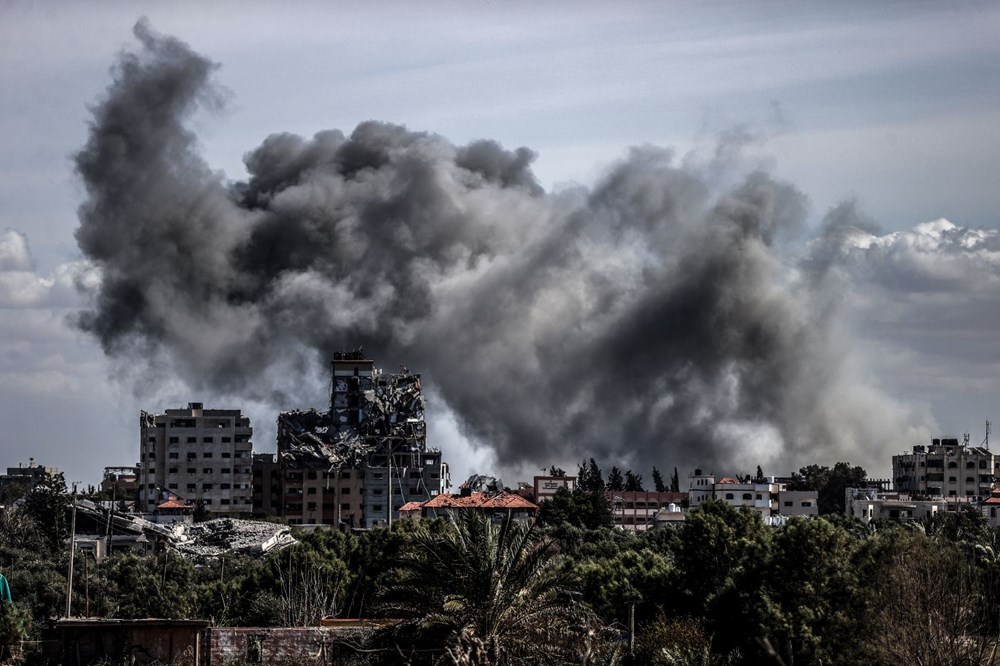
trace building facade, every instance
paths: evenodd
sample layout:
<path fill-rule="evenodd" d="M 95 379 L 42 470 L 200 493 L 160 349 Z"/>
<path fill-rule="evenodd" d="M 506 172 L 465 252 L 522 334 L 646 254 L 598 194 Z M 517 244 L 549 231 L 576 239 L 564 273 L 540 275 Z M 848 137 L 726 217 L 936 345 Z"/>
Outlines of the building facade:
<path fill-rule="evenodd" d="M 1000 459 L 984 447 L 971 447 L 953 438 L 935 438 L 929 446 L 915 445 L 910 452 L 893 455 L 892 461 L 894 489 L 914 497 L 985 498 L 990 496 L 995 477 L 1000 471 Z"/>
<path fill-rule="evenodd" d="M 202 403 L 189 403 L 188 408 L 168 409 L 162 414 L 140 413 L 139 511 L 151 512 L 170 495 L 203 505 L 205 509 L 214 514 L 237 517 L 250 515 L 252 510 L 252 428 L 248 418 L 238 409 L 204 409 Z"/>
<path fill-rule="evenodd" d="M 277 438 L 280 514 L 291 524 L 341 524 L 352 527 L 368 528 L 399 518 L 399 508 L 410 502 L 423 502 L 445 491 L 450 485 L 449 469 L 438 450 L 427 446 L 424 404 L 419 375 L 403 368 L 396 374 L 385 374 L 360 350 L 334 354 L 329 411 L 305 410 L 281 412 L 278 419 Z"/>

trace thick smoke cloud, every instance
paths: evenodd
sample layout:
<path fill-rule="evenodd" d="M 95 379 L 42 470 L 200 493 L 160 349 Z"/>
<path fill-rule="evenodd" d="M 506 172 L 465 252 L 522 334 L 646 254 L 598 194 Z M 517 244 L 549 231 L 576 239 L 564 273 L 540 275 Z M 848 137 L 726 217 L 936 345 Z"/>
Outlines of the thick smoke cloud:
<path fill-rule="evenodd" d="M 335 351 L 361 344 L 385 368 L 403 362 L 424 375 L 470 436 L 493 447 L 504 466 L 541 465 L 593 456 L 609 464 L 751 469 L 757 462 L 790 470 L 806 462 L 844 459 L 866 463 L 882 459 L 889 434 L 899 437 L 907 411 L 880 393 L 858 367 L 828 276 L 836 242 L 800 269 L 775 249 L 805 223 L 806 199 L 796 188 L 757 171 L 735 185 L 722 186 L 714 169 L 699 170 L 660 148 L 636 148 L 593 188 L 545 193 L 530 171 L 534 154 L 524 147 L 510 152 L 491 140 L 456 147 L 441 137 L 386 123 L 364 122 L 349 134 L 326 130 L 310 138 L 275 133 L 244 157 L 249 179 L 230 184 L 205 164 L 185 123 L 201 105 L 216 106 L 223 97 L 210 79 L 216 66 L 175 39 L 156 35 L 140 22 L 141 53 L 122 55 L 106 96 L 95 109 L 90 139 L 75 159 L 88 196 L 80 210 L 79 247 L 101 270 L 102 285 L 78 324 L 97 338 L 108 354 L 156 372 L 177 374 L 190 386 L 269 402 L 276 409 L 297 407 Z"/>

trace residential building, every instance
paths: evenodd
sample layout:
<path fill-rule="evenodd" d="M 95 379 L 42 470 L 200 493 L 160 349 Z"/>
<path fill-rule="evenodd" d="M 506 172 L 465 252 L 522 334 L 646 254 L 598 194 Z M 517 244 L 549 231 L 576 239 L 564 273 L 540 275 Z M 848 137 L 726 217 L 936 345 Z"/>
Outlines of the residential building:
<path fill-rule="evenodd" d="M 564 488 L 571 492 L 576 489 L 577 477 L 573 476 L 535 476 L 533 480 L 533 501 L 539 503 L 553 497 L 559 489 Z"/>
<path fill-rule="evenodd" d="M 805 491 L 789 491 L 783 479 L 775 477 L 765 477 L 758 479 L 746 478 L 742 480 L 731 477 L 723 477 L 717 480 L 713 474 L 704 472 L 696 468 L 689 478 L 688 505 L 691 509 L 710 499 L 721 500 L 735 507 L 745 507 L 756 511 L 770 524 L 777 524 L 772 519 L 778 516 L 787 518 L 796 516 L 809 518 L 818 516 L 818 494 L 815 490 Z"/>
<path fill-rule="evenodd" d="M 192 402 L 186 408 L 168 409 L 162 414 L 140 413 L 139 509 L 150 513 L 170 495 L 202 505 L 212 514 L 236 517 L 250 515 L 252 508 L 252 428 L 248 419 L 239 409 L 205 409 L 202 403 Z"/>
<path fill-rule="evenodd" d="M 689 494 L 681 492 L 631 491 L 605 491 L 606 496 L 612 507 L 614 526 L 629 531 L 640 532 L 654 527 L 656 514 L 662 509 L 671 509 L 676 508 L 687 502 Z"/>
<path fill-rule="evenodd" d="M 255 519 L 281 515 L 281 493 L 280 470 L 276 455 L 269 453 L 253 453 L 252 458 L 252 515 Z"/>
<path fill-rule="evenodd" d="M 1000 473 L 1000 459 L 986 448 L 968 446 L 967 439 L 961 444 L 954 438 L 934 438 L 929 446 L 914 444 L 912 451 L 894 455 L 892 461 L 894 489 L 916 497 L 951 497 L 982 498 L 990 496 L 995 477 Z"/>
<path fill-rule="evenodd" d="M 514 493 L 505 491 L 492 494 L 464 489 L 461 493 L 455 495 L 443 493 L 423 502 L 414 501 L 403 505 L 400 510 L 401 516 L 413 519 L 445 518 L 454 519 L 463 514 L 470 512 L 484 513 L 495 522 L 501 522 L 508 517 L 518 522 L 530 522 L 534 517 L 538 509 L 537 505 Z"/>
<path fill-rule="evenodd" d="M 100 487 L 101 491 L 110 495 L 116 500 L 130 501 L 135 502 L 137 495 L 139 483 L 138 466 L 111 466 L 104 468 L 103 478 Z"/>
<path fill-rule="evenodd" d="M 789 517 L 796 516 L 810 518 L 818 516 L 818 493 L 815 491 L 801 491 L 779 490 L 777 493 L 777 514 Z"/>
<path fill-rule="evenodd" d="M 878 518 L 901 522 L 907 522 L 924 519 L 949 510 L 958 510 L 958 498 L 952 500 L 950 509 L 948 501 L 940 497 L 933 499 L 915 499 L 908 494 L 895 491 L 883 491 L 872 488 L 847 488 L 845 492 L 845 511 L 847 515 L 858 519 L 867 524 L 872 520 Z M 971 505 L 962 498 L 965 506 Z"/>
<path fill-rule="evenodd" d="M 8 467 L 6 474 L 0 475 L 0 504 L 12 502 L 23 496 L 29 490 L 33 488 L 46 478 L 60 474 L 60 468 L 46 467 L 35 463 L 34 458 L 30 458 L 27 465 L 20 464 L 16 467 Z"/>
<path fill-rule="evenodd" d="M 449 469 L 438 450 L 427 446 L 424 404 L 419 375 L 402 368 L 399 373 L 387 374 L 375 367 L 375 362 L 359 350 L 334 354 L 329 411 L 323 412 L 313 409 L 282 412 L 278 417 L 277 443 L 280 490 L 279 512 L 292 524 L 339 524 L 366 528 L 398 518 L 400 507 L 412 501 L 426 501 L 450 487 Z"/>

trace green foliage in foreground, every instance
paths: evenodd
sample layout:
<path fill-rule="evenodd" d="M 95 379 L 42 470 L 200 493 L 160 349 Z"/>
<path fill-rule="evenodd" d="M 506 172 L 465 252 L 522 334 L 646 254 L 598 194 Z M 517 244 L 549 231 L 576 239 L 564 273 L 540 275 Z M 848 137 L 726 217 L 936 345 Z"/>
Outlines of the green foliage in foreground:
<path fill-rule="evenodd" d="M 504 664 L 716 664 L 997 663 L 994 646 L 1000 631 L 1000 536 L 975 512 L 939 516 L 923 524 L 865 526 L 841 515 L 793 521 L 778 529 L 765 526 L 755 512 L 706 501 L 679 526 L 635 535 L 612 529 L 586 493 L 563 493 L 548 507 L 535 527 L 481 520 L 409 522 L 357 534 L 323 531 L 298 534 L 299 544 L 260 559 L 236 555 L 197 563 L 173 553 L 114 555 L 99 564 L 78 552 L 73 593 L 73 613 L 101 617 L 202 617 L 229 626 L 288 626 L 316 624 L 322 616 L 395 618 L 404 622 L 356 647 L 357 663 Z M 51 538 L 47 529 L 60 527 L 58 487 L 26 508 L 0 514 L 0 571 L 10 580 L 15 604 L 0 608 L 0 650 L 17 655 L 22 639 L 38 639 L 50 621 L 64 612 L 68 558 L 65 546 Z M 629 655 L 629 609 L 634 609 L 635 635 Z"/>

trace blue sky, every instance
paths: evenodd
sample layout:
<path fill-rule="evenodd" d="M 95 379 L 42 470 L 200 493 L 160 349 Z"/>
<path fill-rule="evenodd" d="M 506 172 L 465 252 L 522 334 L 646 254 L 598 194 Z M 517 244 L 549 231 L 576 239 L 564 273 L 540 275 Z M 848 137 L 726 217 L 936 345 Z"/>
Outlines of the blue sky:
<path fill-rule="evenodd" d="M 83 303 L 68 284 L 86 271 L 73 236 L 82 194 L 70 158 L 86 141 L 89 110 L 111 81 L 109 69 L 119 51 L 136 48 L 130 29 L 144 15 L 156 31 L 178 37 L 220 65 L 215 80 L 228 91 L 222 109 L 201 112 L 192 124 L 207 163 L 230 178 L 242 178 L 242 156 L 272 132 L 314 133 L 375 118 L 442 135 L 456 144 L 489 137 L 509 148 L 525 145 L 539 153 L 533 169 L 546 190 L 594 182 L 633 145 L 672 146 L 681 160 L 710 161 L 721 136 L 742 136 L 737 169 L 764 167 L 807 195 L 814 228 L 837 202 L 851 198 L 878 227 L 886 253 L 868 252 L 853 265 L 858 338 L 878 384 L 927 424 L 948 433 L 978 432 L 996 404 L 994 258 L 991 251 L 954 257 L 935 234 L 914 232 L 917 225 L 944 217 L 960 229 L 997 229 L 997 176 L 1000 166 L 1000 8 L 990 3 L 568 3 L 193 3 L 38 3 L 0 2 L 0 228 L 14 231 L 0 247 L 0 340 L 1 467 L 34 458 L 66 469 L 69 480 L 95 481 L 102 465 L 130 464 L 136 455 L 136 412 L 187 402 L 184 386 L 137 387 L 116 378 L 97 346 L 64 323 Z M 902 268 L 916 247 L 923 267 L 939 260 L 960 287 L 930 295 L 898 286 Z M 449 415 L 438 423 L 441 440 L 455 446 L 456 478 L 494 463 L 487 448 L 462 441 Z M 902 441 L 871 457 L 881 459 L 915 442 Z M 886 302 L 909 308 L 888 316 Z M 516 465 L 506 465 L 504 476 L 523 474 Z M 257 448 L 268 451 L 274 444 L 258 437 Z"/>

